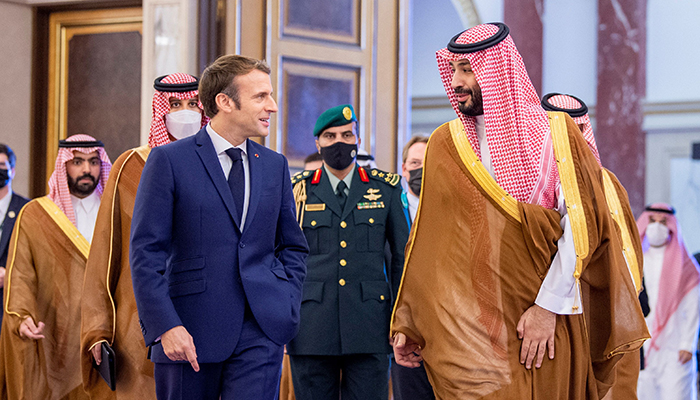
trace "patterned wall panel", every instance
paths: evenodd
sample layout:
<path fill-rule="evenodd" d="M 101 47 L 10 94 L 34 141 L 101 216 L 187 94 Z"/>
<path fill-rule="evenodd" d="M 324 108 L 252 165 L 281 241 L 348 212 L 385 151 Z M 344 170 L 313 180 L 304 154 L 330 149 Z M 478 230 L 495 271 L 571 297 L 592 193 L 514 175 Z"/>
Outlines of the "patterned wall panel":
<path fill-rule="evenodd" d="M 345 103 L 353 104 L 355 109 L 359 111 L 359 84 L 361 69 L 331 64 L 317 63 L 284 57 L 281 63 L 282 69 L 282 88 L 280 92 L 284 94 L 280 101 L 282 120 L 281 148 L 293 167 L 301 167 L 306 156 L 317 151 L 313 134 L 313 129 L 317 118 L 322 112 L 331 107 Z"/>
<path fill-rule="evenodd" d="M 76 35 L 69 41 L 67 136 L 82 133 L 88 134 L 102 140 L 111 159 L 115 160 L 123 152 L 140 144 L 141 49 L 141 33 L 133 32 L 104 33 Z"/>
<path fill-rule="evenodd" d="M 301 37 L 323 41 L 339 42 L 360 45 L 360 0 L 280 0 L 281 32 L 283 37 Z"/>

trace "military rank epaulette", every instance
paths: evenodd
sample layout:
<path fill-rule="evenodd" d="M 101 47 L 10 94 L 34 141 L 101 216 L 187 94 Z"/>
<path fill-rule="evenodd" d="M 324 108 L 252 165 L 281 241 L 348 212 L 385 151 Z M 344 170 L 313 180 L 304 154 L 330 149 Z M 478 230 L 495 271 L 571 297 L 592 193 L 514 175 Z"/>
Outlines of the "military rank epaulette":
<path fill-rule="evenodd" d="M 316 171 L 310 170 L 307 170 L 296 173 L 291 177 L 292 185 L 294 185 L 300 181 L 308 178 Z"/>
<path fill-rule="evenodd" d="M 394 187 L 398 185 L 400 181 L 401 175 L 393 173 L 387 172 L 377 169 L 372 169 L 369 174 L 372 178 L 376 180 L 381 181 Z"/>

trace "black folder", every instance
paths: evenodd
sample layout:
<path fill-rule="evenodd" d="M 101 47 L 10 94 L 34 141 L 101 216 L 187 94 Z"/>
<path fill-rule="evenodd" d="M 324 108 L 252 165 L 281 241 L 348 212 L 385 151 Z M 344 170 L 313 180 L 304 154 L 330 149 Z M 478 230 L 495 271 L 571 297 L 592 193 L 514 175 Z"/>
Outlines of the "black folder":
<path fill-rule="evenodd" d="M 97 365 L 93 359 L 93 368 L 95 368 L 108 385 L 113 392 L 116 388 L 116 360 L 114 351 L 107 342 L 101 342 L 101 352 L 102 360 L 100 365 Z"/>

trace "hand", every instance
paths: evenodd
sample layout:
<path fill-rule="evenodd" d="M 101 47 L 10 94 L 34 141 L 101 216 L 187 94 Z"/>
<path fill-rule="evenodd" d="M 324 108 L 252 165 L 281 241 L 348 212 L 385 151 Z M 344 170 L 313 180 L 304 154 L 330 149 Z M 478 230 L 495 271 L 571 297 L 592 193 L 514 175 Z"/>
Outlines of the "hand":
<path fill-rule="evenodd" d="M 197 360 L 196 348 L 191 337 L 184 326 L 180 325 L 173 328 L 167 331 L 161 335 L 161 342 L 165 353 L 168 358 L 173 361 L 189 361 L 195 372 L 199 372 L 199 366 Z"/>
<path fill-rule="evenodd" d="M 402 333 L 398 332 L 394 337 L 393 348 L 396 362 L 403 367 L 414 368 L 419 367 L 422 360 L 421 354 L 422 350 L 420 346 L 413 340 Z"/>
<path fill-rule="evenodd" d="M 27 317 L 20 325 L 19 330 L 19 334 L 20 338 L 25 339 L 31 339 L 36 340 L 45 338 L 42 332 L 45 325 L 43 322 L 39 322 L 38 326 L 36 326 L 32 317 Z"/>
<path fill-rule="evenodd" d="M 102 346 L 100 342 L 93 347 L 90 351 L 94 359 L 96 364 L 99 365 L 101 364 L 101 354 Z"/>
<path fill-rule="evenodd" d="M 535 367 L 540 369 L 544 356 L 545 350 L 548 346 L 549 351 L 548 353 L 549 359 L 553 359 L 555 354 L 554 343 L 554 335 L 556 323 L 556 314 L 553 313 L 535 304 L 526 310 L 521 317 L 518 323 L 517 328 L 518 337 L 523 340 L 521 348 L 520 359 L 520 363 L 525 365 L 526 369 L 531 369 L 533 360 L 537 357 Z"/>
<path fill-rule="evenodd" d="M 680 350 L 679 352 L 679 356 L 678 361 L 679 359 L 680 364 L 685 364 L 691 360 L 692 358 L 692 353 L 688 352 L 689 351 Z"/>
<path fill-rule="evenodd" d="M 2 267 L 0 267 L 0 288 L 2 288 L 4 287 L 4 283 L 6 272 L 6 268 Z"/>

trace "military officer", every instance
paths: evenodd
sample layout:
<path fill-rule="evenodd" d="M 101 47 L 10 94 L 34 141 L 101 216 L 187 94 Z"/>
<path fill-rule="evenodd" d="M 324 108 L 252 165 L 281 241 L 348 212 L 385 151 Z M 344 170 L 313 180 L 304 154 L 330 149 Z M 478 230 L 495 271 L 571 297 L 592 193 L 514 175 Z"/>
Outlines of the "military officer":
<path fill-rule="evenodd" d="M 398 291 L 404 263 L 404 249 L 408 236 L 409 227 L 401 201 L 400 175 L 375 169 L 367 170 L 355 164 L 360 139 L 357 134 L 357 121 L 352 105 L 342 105 L 327 110 L 318 118 L 314 130 L 317 148 L 323 159 L 323 166 L 315 170 L 300 172 L 292 178 L 299 221 L 310 247 L 302 299 L 300 332 L 286 347 L 291 357 L 292 376 L 297 400 L 316 399 L 351 398 L 386 400 L 388 395 L 389 354 L 391 350 L 388 339 L 392 301 Z M 386 242 L 390 248 L 392 263 L 385 266 L 384 251 Z"/>

